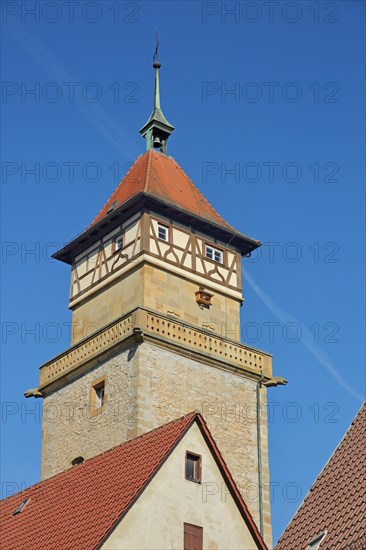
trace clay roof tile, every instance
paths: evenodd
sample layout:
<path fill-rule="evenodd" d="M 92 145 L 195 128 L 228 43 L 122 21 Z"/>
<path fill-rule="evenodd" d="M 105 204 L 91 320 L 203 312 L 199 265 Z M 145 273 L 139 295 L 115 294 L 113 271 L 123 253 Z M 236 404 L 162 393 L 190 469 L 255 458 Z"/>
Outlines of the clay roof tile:
<path fill-rule="evenodd" d="M 233 231 L 235 229 L 222 218 L 202 194 L 174 159 L 151 149 L 139 157 L 132 166 L 91 224 L 91 226 L 102 220 L 109 212 L 113 205 L 113 211 L 136 195 L 142 192 L 181 208 L 188 212 Z"/>
<path fill-rule="evenodd" d="M 196 411 L 192 413 L 124 443 L 78 465 L 30 487 L 0 502 L 0 532 L 1 548 L 8 550 L 45 550 L 96 549 L 139 496 L 168 456 L 195 420 L 198 423 L 218 462 L 219 467 L 226 471 L 226 466 L 202 417 Z M 259 550 L 267 549 L 228 470 L 226 474 L 227 486 L 231 488 L 242 516 L 253 536 Z M 24 499 L 30 499 L 20 514 L 12 515 Z"/>
<path fill-rule="evenodd" d="M 341 550 L 345 549 L 362 550 L 366 547 L 366 515 L 365 486 L 366 458 L 365 450 L 366 438 L 365 428 L 366 424 L 366 404 L 364 404 L 337 448 L 306 496 L 302 505 L 299 509 L 276 545 L 275 550 L 305 550 L 310 540 L 315 536 L 325 530 L 329 531 L 321 544 L 321 550 Z"/>

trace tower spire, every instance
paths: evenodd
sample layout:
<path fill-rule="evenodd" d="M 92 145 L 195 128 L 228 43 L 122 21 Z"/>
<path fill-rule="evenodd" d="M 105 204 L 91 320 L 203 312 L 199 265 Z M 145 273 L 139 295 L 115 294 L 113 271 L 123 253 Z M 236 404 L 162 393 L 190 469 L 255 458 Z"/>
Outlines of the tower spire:
<path fill-rule="evenodd" d="M 157 110 L 161 111 L 160 102 L 160 96 L 159 75 L 159 70 L 161 66 L 160 62 L 158 60 L 158 50 L 159 44 L 157 30 L 156 32 L 156 48 L 155 48 L 153 68 L 155 69 L 155 82 L 154 103 L 154 112 Z"/>
<path fill-rule="evenodd" d="M 161 65 L 158 59 L 158 50 L 159 44 L 157 31 L 156 34 L 156 46 L 154 56 L 153 68 L 155 69 L 155 79 L 154 102 L 153 110 L 147 122 L 140 131 L 140 133 L 146 140 L 146 150 L 153 148 L 159 149 L 162 153 L 166 154 L 167 150 L 167 141 L 170 135 L 174 130 L 174 128 L 166 119 L 161 109 L 160 100 L 159 70 Z"/>

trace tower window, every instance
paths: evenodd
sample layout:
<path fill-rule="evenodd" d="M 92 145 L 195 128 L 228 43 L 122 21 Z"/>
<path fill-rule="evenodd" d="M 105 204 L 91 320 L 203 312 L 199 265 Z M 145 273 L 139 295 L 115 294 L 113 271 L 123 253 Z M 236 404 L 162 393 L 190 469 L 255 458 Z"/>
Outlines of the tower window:
<path fill-rule="evenodd" d="M 114 237 L 113 247 L 113 251 L 114 253 L 121 250 L 123 247 L 123 236 L 121 235 Z"/>
<path fill-rule="evenodd" d="M 223 262 L 223 251 L 212 246 L 206 245 L 205 249 L 206 257 L 207 258 L 214 261 L 222 264 Z"/>
<path fill-rule="evenodd" d="M 202 456 L 186 451 L 185 468 L 185 479 L 192 481 L 199 483 L 201 482 L 201 469 Z"/>
<path fill-rule="evenodd" d="M 164 241 L 168 241 L 168 227 L 165 226 L 159 223 L 158 224 L 158 237 L 159 239 Z"/>
<path fill-rule="evenodd" d="M 203 550 L 203 529 L 202 527 L 187 523 L 184 523 L 184 550 Z"/>
<path fill-rule="evenodd" d="M 90 409 L 91 415 L 101 413 L 107 400 L 106 395 L 105 378 L 101 378 L 103 379 L 99 379 L 92 384 L 91 391 L 91 405 Z"/>
<path fill-rule="evenodd" d="M 96 396 L 96 402 L 98 407 L 102 407 L 104 405 L 105 395 L 105 386 L 104 382 L 100 384 L 99 383 L 96 387 L 95 385 L 94 388 Z"/>

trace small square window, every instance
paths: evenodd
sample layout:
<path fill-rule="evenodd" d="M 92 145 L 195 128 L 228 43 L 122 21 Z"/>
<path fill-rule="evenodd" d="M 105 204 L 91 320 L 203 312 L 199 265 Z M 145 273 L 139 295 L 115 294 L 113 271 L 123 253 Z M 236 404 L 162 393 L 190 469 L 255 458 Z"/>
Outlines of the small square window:
<path fill-rule="evenodd" d="M 206 250 L 205 248 L 207 258 L 219 263 L 223 263 L 223 251 L 214 247 L 207 245 L 206 246 Z"/>
<path fill-rule="evenodd" d="M 158 224 L 158 237 L 159 239 L 164 241 L 168 241 L 168 227 L 165 226 L 159 223 Z"/>
<path fill-rule="evenodd" d="M 186 455 L 185 468 L 185 477 L 187 480 L 196 482 L 201 483 L 201 456 L 187 451 Z"/>
<path fill-rule="evenodd" d="M 114 243 L 114 252 L 116 252 L 122 249 L 123 247 L 123 236 L 121 235 L 116 237 L 115 236 Z"/>

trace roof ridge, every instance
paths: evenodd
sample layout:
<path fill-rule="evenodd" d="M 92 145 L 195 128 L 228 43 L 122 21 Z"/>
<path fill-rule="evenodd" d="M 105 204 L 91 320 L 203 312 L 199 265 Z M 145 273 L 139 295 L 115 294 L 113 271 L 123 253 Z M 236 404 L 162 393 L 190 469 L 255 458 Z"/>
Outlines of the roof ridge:
<path fill-rule="evenodd" d="M 153 434 L 159 430 L 159 428 L 166 428 L 191 417 L 190 421 L 184 425 L 184 428 L 177 434 L 172 442 L 171 442 L 169 447 L 151 473 L 145 480 L 142 486 L 136 491 L 134 496 L 130 501 L 128 506 L 123 512 L 124 515 L 149 484 L 152 479 L 164 464 L 175 448 L 191 427 L 194 421 L 202 418 L 199 412 L 194 411 L 163 425 L 137 437 L 132 439 L 134 442 L 139 439 L 144 435 Z M 106 541 L 118 522 L 120 521 L 122 516 L 121 515 L 111 523 L 109 528 L 102 538 L 101 536 L 98 544 L 101 545 L 105 541 Z"/>
<path fill-rule="evenodd" d="M 192 415 L 192 419 L 196 417 L 199 413 L 196 411 L 192 411 L 180 417 L 159 426 L 139 435 L 129 439 L 124 442 L 113 447 L 101 453 L 97 456 L 100 456 L 112 450 L 122 446 L 138 440 L 149 435 L 153 435 L 156 432 L 166 428 L 177 423 L 181 422 L 185 419 L 189 419 L 187 418 Z M 86 460 L 91 460 L 96 457 L 91 458 Z"/>
<path fill-rule="evenodd" d="M 328 460 L 325 463 L 321 471 L 314 482 L 310 487 L 309 491 L 311 491 L 314 486 L 319 479 L 323 474 L 328 466 L 335 455 L 340 449 L 344 443 L 347 437 L 356 423 L 356 422 L 364 409 L 364 407 L 366 411 L 366 401 L 364 401 L 345 432 L 343 436 L 339 442 L 334 449 Z"/>
<path fill-rule="evenodd" d="M 233 229 L 234 229 L 217 211 L 211 203 L 203 194 L 196 185 L 190 177 L 183 169 L 180 165 L 175 159 L 174 157 L 170 157 L 174 162 L 182 173 L 186 177 L 193 188 L 194 192 L 196 192 L 201 200 L 202 202 L 202 199 L 207 202 L 207 203 L 214 212 L 219 218 L 221 220 L 226 224 Z"/>
<path fill-rule="evenodd" d="M 63 548 L 80 546 L 80 539 L 84 541 L 83 547 L 98 548 L 106 541 L 115 528 L 128 512 L 191 429 L 197 426 L 223 478 L 238 509 L 258 548 L 268 550 L 235 482 L 230 473 L 219 449 L 200 411 L 195 410 L 112 448 L 96 456 L 73 468 L 68 469 L 26 489 L 22 492 L 3 500 L 0 510 L 5 546 L 35 549 L 40 543 L 43 548 Z M 14 510 L 20 500 L 29 497 L 33 502 L 24 513 L 14 519 Z M 88 500 L 85 496 L 90 494 L 97 481 L 104 482 L 104 489 L 97 499 Z M 39 532 L 39 538 L 29 540 L 29 532 L 32 528 Z M 49 525 L 59 516 L 59 526 L 56 531 Z M 13 529 L 16 521 L 17 529 Z"/>
<path fill-rule="evenodd" d="M 131 165 L 128 170 L 121 179 L 116 187 L 109 196 L 97 214 L 87 228 L 87 229 L 93 225 L 100 215 L 116 191 L 125 179 L 130 173 L 135 166 L 136 162 L 143 157 L 146 153 L 142 153 L 144 154 L 139 155 Z"/>
<path fill-rule="evenodd" d="M 193 421 L 200 413 L 196 410 L 188 413 L 150 430 L 116 445 L 102 452 L 97 455 L 84 460 L 83 462 L 77 465 L 78 470 L 91 462 L 91 461 L 99 459 L 107 454 L 114 452 L 121 447 L 130 445 L 131 443 L 139 440 L 144 437 L 153 436 L 155 433 L 167 428 L 172 425 L 179 423 L 191 416 Z M 39 481 L 34 484 L 27 487 L 20 491 L 1 500 L 3 502 L 20 495 L 25 492 L 31 489 L 35 490 L 39 486 L 43 485 L 58 476 L 62 476 L 70 473 L 75 468 L 68 468 L 45 479 Z"/>
<path fill-rule="evenodd" d="M 146 193 L 148 189 L 149 180 L 151 171 L 152 157 L 153 151 L 152 149 L 149 149 L 147 153 L 147 164 L 145 178 L 144 186 L 143 191 L 144 192 Z"/>
<path fill-rule="evenodd" d="M 240 489 L 232 475 L 222 454 L 219 447 L 214 438 L 202 414 L 198 413 L 195 419 L 204 433 L 203 437 L 208 440 L 211 452 L 215 460 L 215 454 L 218 462 L 220 464 L 219 469 L 223 468 L 224 474 L 221 471 L 221 474 L 225 480 L 225 475 L 236 498 L 239 500 L 240 506 L 244 512 L 245 522 L 247 526 L 254 536 L 258 538 L 261 545 L 262 550 L 267 548 L 266 544 L 241 493 Z M 232 493 L 232 498 L 236 501 Z"/>
<path fill-rule="evenodd" d="M 104 204 L 88 227 L 90 227 L 108 215 L 108 211 L 102 215 L 111 199 L 121 187 L 121 184 L 127 180 L 128 181 L 131 171 L 135 168 L 138 161 L 147 156 L 146 167 L 144 167 L 142 176 L 143 178 L 142 192 L 149 195 L 156 195 L 149 187 L 154 183 L 152 180 L 153 160 L 155 159 L 163 163 L 167 162 L 173 167 L 179 171 L 179 176 L 183 178 L 188 185 L 198 209 L 202 205 L 206 206 L 204 209 L 206 214 L 197 214 L 201 217 L 212 223 L 221 224 L 231 231 L 238 231 L 222 217 L 210 202 L 199 189 L 193 181 L 183 169 L 174 157 L 162 153 L 149 148 L 149 150 L 138 156 L 133 164 Z M 174 180 L 170 183 L 174 186 Z M 167 202 L 172 202 L 171 199 Z M 157 170 L 159 165 L 158 163 Z"/>
<path fill-rule="evenodd" d="M 231 225 L 218 212 L 176 160 L 172 157 L 150 148 L 136 159 L 91 223 L 88 227 L 53 256 L 57 259 L 72 264 L 75 256 L 94 243 L 98 232 L 102 237 L 128 219 L 129 207 L 135 212 L 138 208 L 138 200 L 141 199 L 141 207 L 148 206 L 155 207 L 150 202 L 157 200 L 165 203 L 181 215 L 184 221 L 191 227 L 197 223 L 205 232 L 229 245 L 234 238 L 234 243 L 243 255 L 254 250 L 260 245 L 260 241 L 249 237 Z M 174 212 L 170 214 L 174 219 Z"/>

